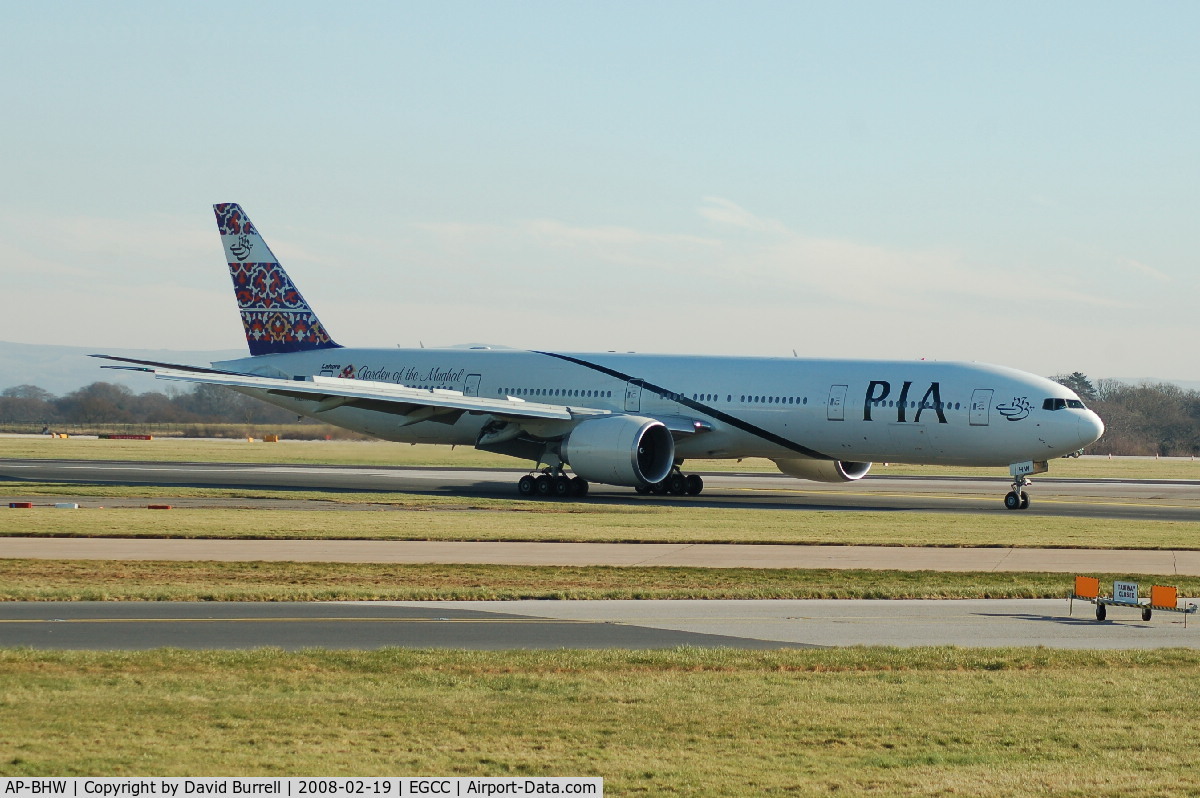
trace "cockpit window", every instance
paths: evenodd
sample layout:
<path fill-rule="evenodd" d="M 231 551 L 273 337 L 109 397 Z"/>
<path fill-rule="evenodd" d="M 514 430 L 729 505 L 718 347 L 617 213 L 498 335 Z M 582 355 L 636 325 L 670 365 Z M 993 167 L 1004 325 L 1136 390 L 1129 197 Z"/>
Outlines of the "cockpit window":
<path fill-rule="evenodd" d="M 1077 399 L 1046 398 L 1043 403 L 1043 409 L 1054 411 L 1070 408 L 1075 409 L 1085 409 L 1083 402 Z"/>

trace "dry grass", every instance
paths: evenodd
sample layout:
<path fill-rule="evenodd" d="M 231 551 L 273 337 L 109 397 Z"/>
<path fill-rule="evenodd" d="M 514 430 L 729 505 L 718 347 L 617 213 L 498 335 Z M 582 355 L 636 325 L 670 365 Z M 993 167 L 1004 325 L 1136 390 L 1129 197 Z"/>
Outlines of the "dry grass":
<path fill-rule="evenodd" d="M 527 462 L 468 448 L 405 444 L 382 441 L 281 441 L 277 443 L 265 443 L 261 440 L 233 439 L 196 439 L 162 438 L 149 441 L 103 440 L 88 438 L 53 439 L 45 437 L 0 437 L 0 458 L 193 462 L 282 463 L 310 464 L 446 466 L 492 468 L 524 468 Z"/>
<path fill-rule="evenodd" d="M 1068 575 L 1036 573 L 963 573 L 920 571 L 801 569 L 719 569 L 664 567 L 546 567 L 497 565 L 351 564 L 328 563 L 106 562 L 59 560 L 0 560 L 0 601 L 286 601 L 596 599 L 809 599 L 1060 598 L 1068 595 L 1072 582 Z M 1200 577 L 1162 576 L 1161 581 L 1179 587 L 1182 596 L 1200 595 Z M 1118 578 L 1149 582 L 1151 577 L 1095 573 L 1105 585 Z"/>
<path fill-rule="evenodd" d="M 166 512 L 125 508 L 58 510 L 46 506 L 25 510 L 0 509 L 0 536 L 36 536 L 202 538 L 617 542 L 827 544 L 866 545 L 1194 549 L 1200 546 L 1194 522 L 1145 522 L 1065 517 L 1038 517 L 1033 524 L 1028 516 L 1000 513 L 989 515 L 910 512 L 867 512 L 612 505 L 412 497 L 356 494 L 352 500 L 379 502 L 345 510 L 324 501 L 321 513 L 306 509 L 182 508 Z M 331 501 L 348 501 L 343 494 L 331 496 Z"/>

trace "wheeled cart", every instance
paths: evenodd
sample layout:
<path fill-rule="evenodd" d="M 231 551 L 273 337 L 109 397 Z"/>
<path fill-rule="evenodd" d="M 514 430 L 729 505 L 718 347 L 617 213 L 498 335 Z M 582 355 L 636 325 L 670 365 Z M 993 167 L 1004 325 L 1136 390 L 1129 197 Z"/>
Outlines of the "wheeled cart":
<path fill-rule="evenodd" d="M 1073 603 L 1076 599 L 1094 604 L 1097 621 L 1105 621 L 1107 614 L 1107 607 L 1121 607 L 1141 610 L 1142 621 L 1150 621 L 1155 611 L 1177 613 L 1183 614 L 1185 628 L 1188 615 L 1196 613 L 1198 609 L 1196 603 L 1189 603 L 1183 607 L 1179 607 L 1179 599 L 1176 587 L 1156 585 L 1152 585 L 1149 598 L 1140 598 L 1138 583 L 1120 581 L 1115 581 L 1112 596 L 1101 596 L 1097 577 L 1076 576 L 1073 591 L 1069 599 L 1069 614 L 1073 614 Z"/>

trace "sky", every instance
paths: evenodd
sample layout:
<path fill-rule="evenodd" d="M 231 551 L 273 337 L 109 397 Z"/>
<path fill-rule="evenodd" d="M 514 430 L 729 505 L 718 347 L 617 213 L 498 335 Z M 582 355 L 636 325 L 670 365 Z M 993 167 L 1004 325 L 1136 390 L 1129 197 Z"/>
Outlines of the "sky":
<path fill-rule="evenodd" d="M 1049 375 L 1197 380 L 1200 199 L 1199 4 L 1192 2 L 532 2 L 28 3 L 0 0 L 0 141 L 0 341 L 106 348 L 239 349 L 245 344 L 210 205 L 239 201 L 339 344 L 383 347 L 483 343 L 542 349 L 984 361 Z"/>

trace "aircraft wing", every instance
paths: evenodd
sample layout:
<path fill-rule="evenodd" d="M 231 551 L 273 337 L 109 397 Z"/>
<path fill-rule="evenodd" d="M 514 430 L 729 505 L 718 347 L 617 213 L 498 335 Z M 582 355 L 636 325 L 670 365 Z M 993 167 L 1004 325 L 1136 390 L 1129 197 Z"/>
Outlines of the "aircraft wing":
<path fill-rule="evenodd" d="M 425 420 L 452 423 L 463 413 L 487 414 L 511 420 L 531 419 L 573 421 L 591 417 L 613 415 L 610 410 L 529 402 L 516 397 L 490 398 L 471 396 L 453 390 L 414 388 L 397 384 L 363 380 L 313 376 L 298 381 L 230 372 L 213 369 L 100 355 L 94 355 L 101 358 L 134 364 L 137 370 L 153 373 L 157 379 L 200 383 L 261 390 L 270 394 L 312 402 L 314 414 L 345 406 L 352 406 L 397 415 L 401 426 Z"/>

